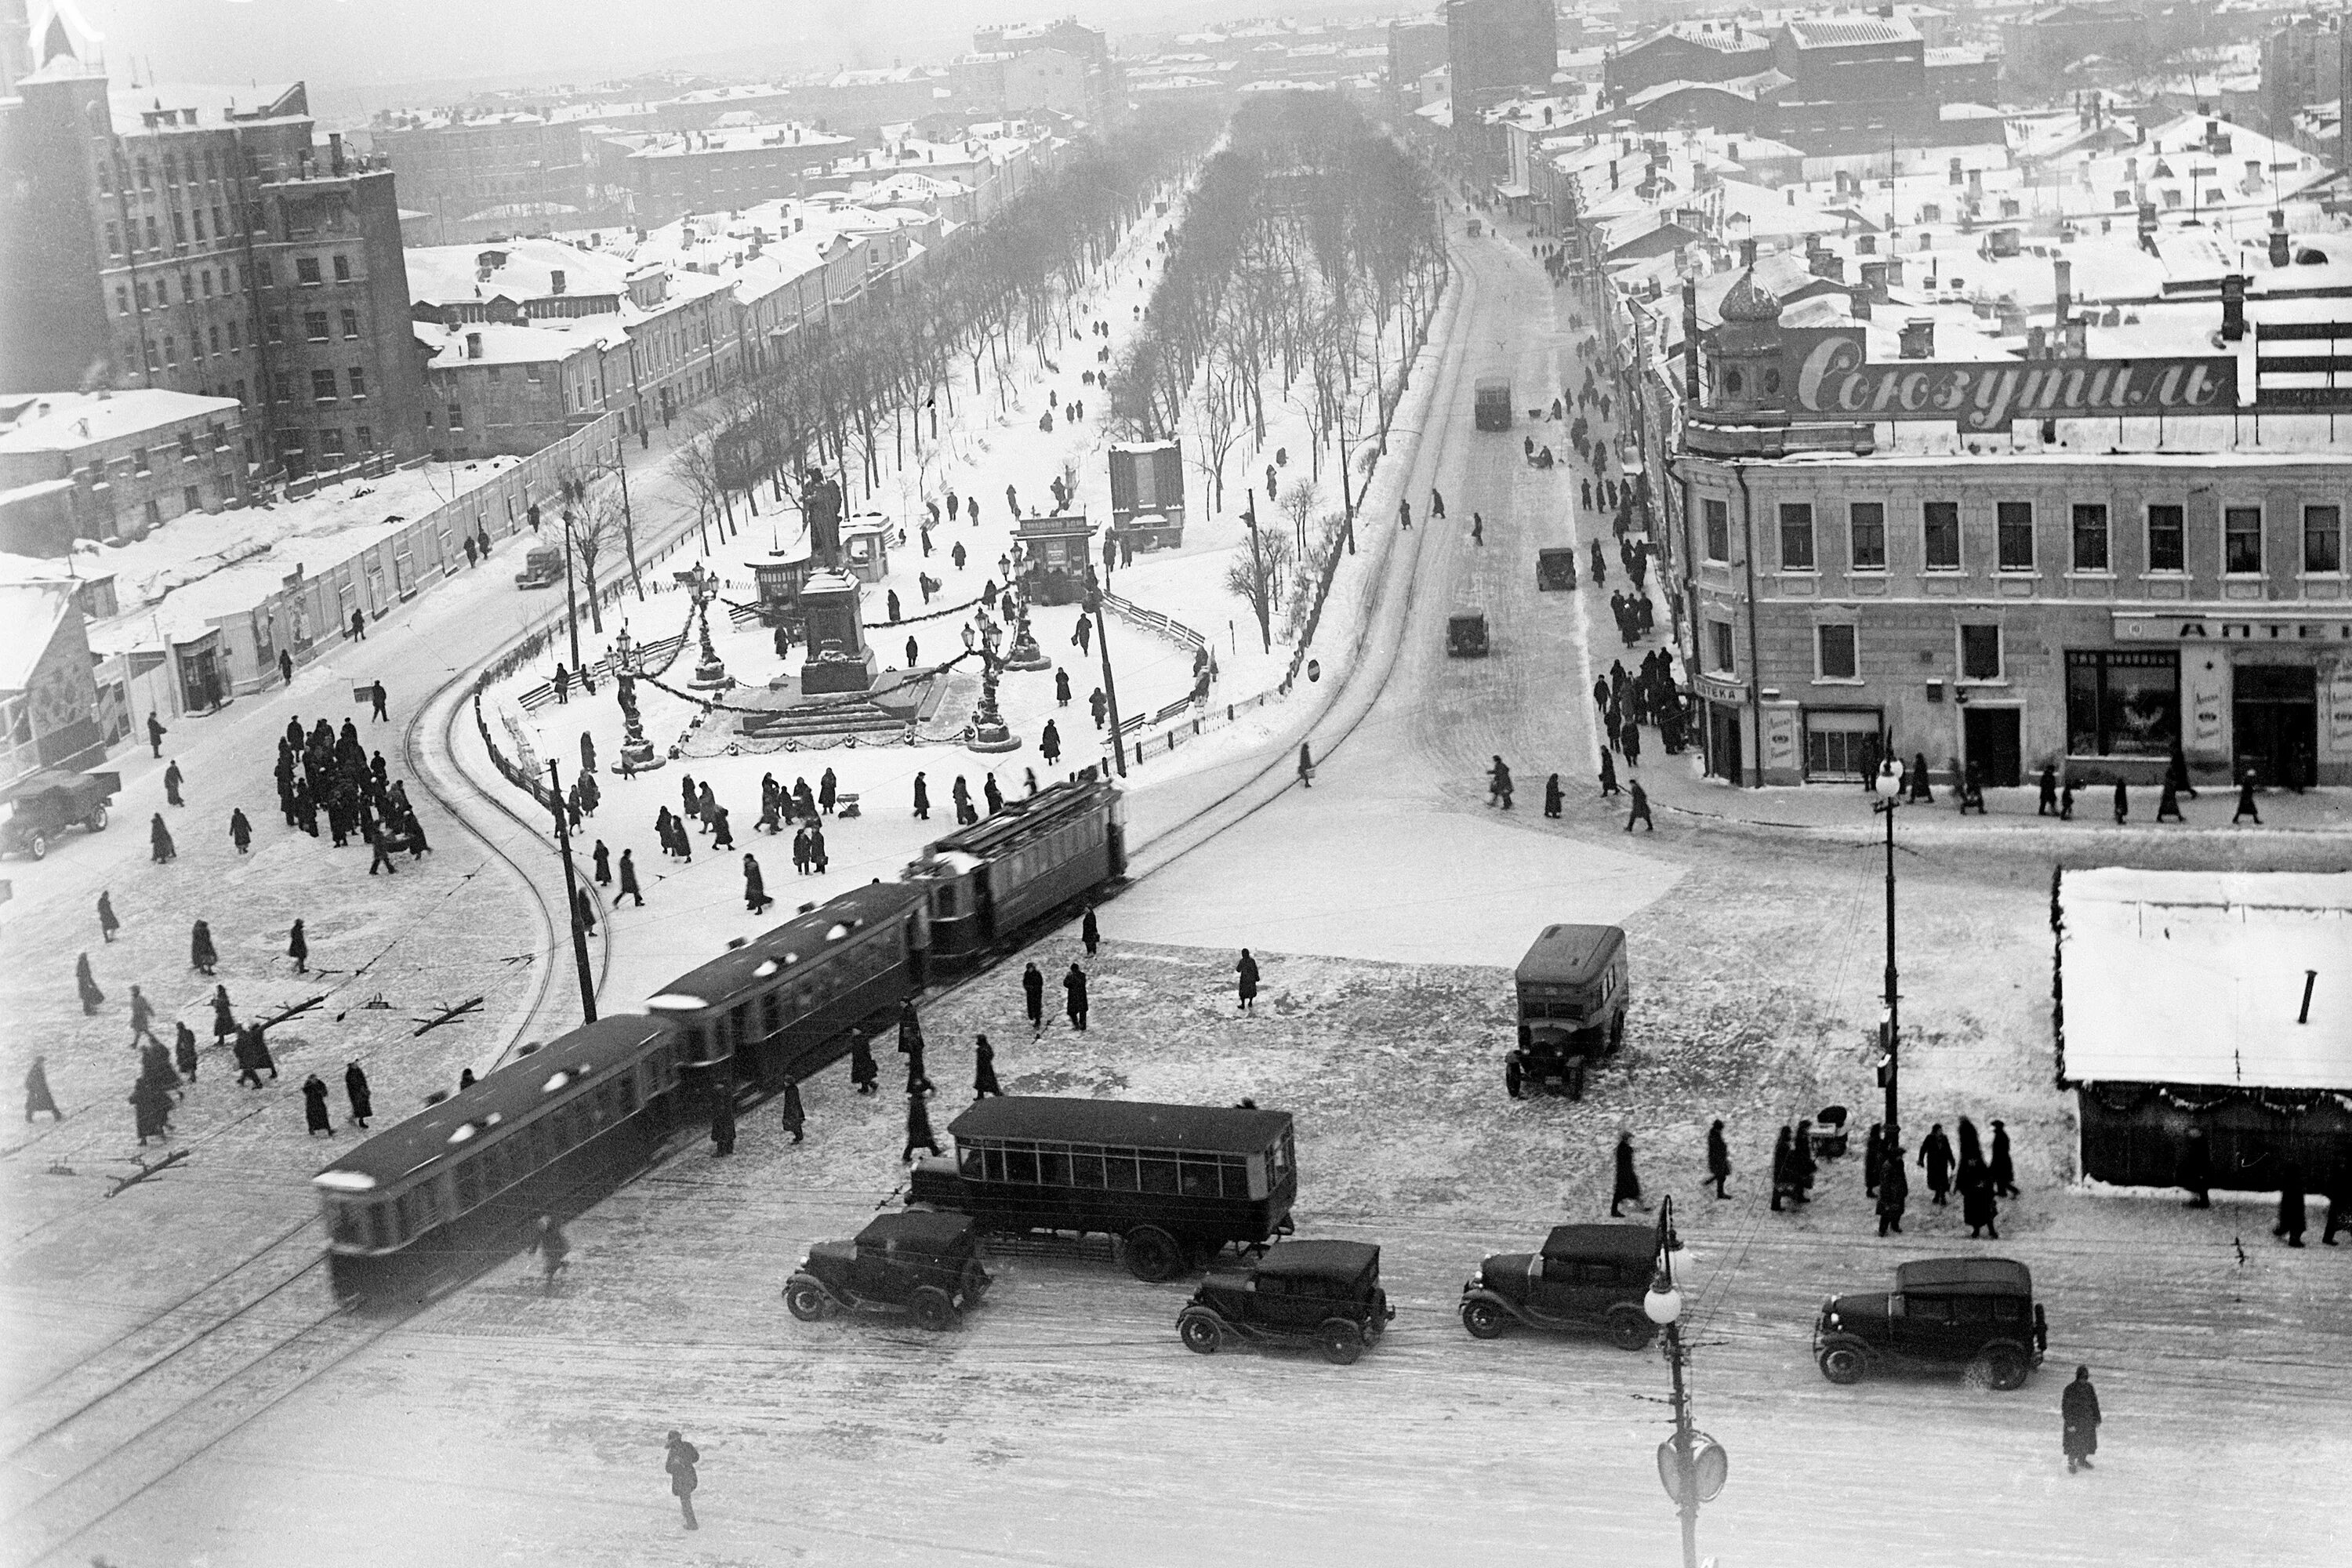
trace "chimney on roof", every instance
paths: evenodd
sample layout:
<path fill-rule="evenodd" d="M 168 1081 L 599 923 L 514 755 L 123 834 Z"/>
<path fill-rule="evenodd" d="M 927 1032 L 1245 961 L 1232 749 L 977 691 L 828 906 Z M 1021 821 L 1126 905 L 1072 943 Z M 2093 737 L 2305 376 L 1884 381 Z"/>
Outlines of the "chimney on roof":
<path fill-rule="evenodd" d="M 2055 289 L 2056 320 L 2062 325 L 2070 319 L 2074 304 L 2071 287 L 2072 260 L 2060 257 L 2053 261 Z"/>
<path fill-rule="evenodd" d="M 466 333 L 466 357 L 469 360 L 479 360 L 482 356 L 482 335 L 478 331 Z"/>
<path fill-rule="evenodd" d="M 2225 276 L 2221 281 L 2222 324 L 2221 332 L 2222 341 L 2231 342 L 2242 341 L 2245 334 L 2244 303 L 2247 277 L 2232 273 Z"/>
<path fill-rule="evenodd" d="M 2039 325 L 2031 325 L 2026 331 L 2026 359 L 2038 360 L 2047 357 L 2046 329 Z"/>
<path fill-rule="evenodd" d="M 341 132 L 331 132 L 329 137 L 331 154 L 331 168 L 335 174 L 340 175 L 345 172 L 345 163 L 343 138 Z"/>
<path fill-rule="evenodd" d="M 1611 189 L 1614 191 L 1618 189 L 1620 185 L 1619 169 L 1617 161 L 1612 159 L 1609 162 L 1608 170 Z"/>
<path fill-rule="evenodd" d="M 2268 236 L 2268 259 L 2271 266 L 2277 268 L 2288 266 L 2290 258 L 2289 237 L 2285 226 L 2284 209 L 2272 209 L 2269 215 L 2270 222 Z"/>
<path fill-rule="evenodd" d="M 1884 261 L 1864 261 L 1859 266 L 1861 281 L 1860 299 L 1870 303 L 1888 303 L 1887 284 L 1887 263 Z"/>
<path fill-rule="evenodd" d="M 554 295 L 562 295 L 566 289 L 566 272 L 559 268 L 551 271 L 551 292 Z"/>
<path fill-rule="evenodd" d="M 1899 357 L 1909 360 L 1931 360 L 1934 356 L 1935 322 L 1931 317 L 1914 317 L 1906 320 L 1899 331 Z"/>

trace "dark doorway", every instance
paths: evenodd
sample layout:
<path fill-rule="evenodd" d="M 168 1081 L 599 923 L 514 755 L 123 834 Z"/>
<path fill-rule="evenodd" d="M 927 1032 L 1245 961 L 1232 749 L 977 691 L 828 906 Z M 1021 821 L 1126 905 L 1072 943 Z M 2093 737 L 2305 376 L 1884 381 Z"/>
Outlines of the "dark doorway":
<path fill-rule="evenodd" d="M 1707 705 L 1708 723 L 1708 771 L 1711 775 L 1724 778 L 1735 784 L 1743 783 L 1740 722 L 1738 709 L 1727 704 L 1711 702 Z"/>
<path fill-rule="evenodd" d="M 2013 708 L 1971 707 L 1964 711 L 1964 741 L 1968 763 L 1976 769 L 1979 781 L 1985 787 L 2011 788 L 2019 785 L 2021 765 L 2021 711 Z"/>
<path fill-rule="evenodd" d="M 2317 717 L 2315 668 L 2298 666 L 2239 665 L 2233 668 L 2234 770 L 2242 779 L 2251 769 L 2259 784 L 2301 789 L 2315 782 Z"/>

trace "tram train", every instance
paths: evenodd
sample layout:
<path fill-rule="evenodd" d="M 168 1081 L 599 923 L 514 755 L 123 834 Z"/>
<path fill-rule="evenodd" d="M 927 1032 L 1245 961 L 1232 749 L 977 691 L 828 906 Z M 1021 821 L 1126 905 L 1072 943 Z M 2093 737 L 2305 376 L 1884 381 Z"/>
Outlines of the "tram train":
<path fill-rule="evenodd" d="M 646 1166 L 675 1126 L 713 1109 L 719 1097 L 775 1089 L 842 1058 L 856 1028 L 885 1021 L 937 978 L 975 967 L 1042 918 L 1125 875 L 1124 797 L 1097 768 L 1091 768 L 935 842 L 895 880 L 854 888 L 720 953 L 647 998 L 643 1013 L 613 1016 L 523 1052 L 463 1090 L 369 1138 L 314 1177 L 326 1223 L 331 1277 L 338 1297 L 387 1304 L 426 1298 L 511 1251 L 539 1213 L 573 1215 Z"/>

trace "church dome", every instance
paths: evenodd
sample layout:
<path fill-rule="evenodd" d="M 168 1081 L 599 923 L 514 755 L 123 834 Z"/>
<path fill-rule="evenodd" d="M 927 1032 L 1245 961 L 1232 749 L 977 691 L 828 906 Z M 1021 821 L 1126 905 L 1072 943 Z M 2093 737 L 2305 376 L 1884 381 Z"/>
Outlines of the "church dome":
<path fill-rule="evenodd" d="M 1777 297 L 1759 283 L 1752 267 L 1744 270 L 1722 300 L 1719 309 L 1720 318 L 1727 322 L 1772 323 L 1777 321 L 1781 312 L 1781 305 Z"/>

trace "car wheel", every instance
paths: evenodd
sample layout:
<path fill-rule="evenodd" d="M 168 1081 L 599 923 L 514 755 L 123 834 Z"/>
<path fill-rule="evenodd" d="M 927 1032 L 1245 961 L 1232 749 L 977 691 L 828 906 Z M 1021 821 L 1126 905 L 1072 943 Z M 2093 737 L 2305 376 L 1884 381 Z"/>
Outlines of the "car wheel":
<path fill-rule="evenodd" d="M 1824 1349 L 1818 1357 L 1818 1363 L 1822 1375 L 1834 1384 L 1850 1386 L 1862 1381 L 1867 1372 L 1867 1359 L 1859 1348 L 1852 1345 L 1836 1344 Z"/>
<path fill-rule="evenodd" d="M 37 861 L 45 859 L 48 846 L 46 834 L 36 832 L 29 837 L 26 845 L 27 853 L 32 859 Z"/>
<path fill-rule="evenodd" d="M 1364 1336 L 1357 1325 L 1345 1320 L 1336 1319 L 1326 1321 L 1318 1335 L 1318 1342 L 1327 1360 L 1336 1364 L 1351 1364 L 1359 1359 L 1364 1347 Z"/>
<path fill-rule="evenodd" d="M 1203 1355 L 1214 1353 L 1222 1345 L 1222 1329 L 1215 1320 L 1204 1313 L 1193 1313 L 1181 1318 L 1179 1322 L 1180 1337 L 1188 1349 Z"/>
<path fill-rule="evenodd" d="M 831 1304 L 824 1292 L 814 1283 L 806 1280 L 795 1280 L 788 1283 L 783 1291 L 784 1302 L 792 1315 L 803 1321 L 819 1321 L 830 1314 Z"/>
<path fill-rule="evenodd" d="M 1492 1302 L 1474 1300 L 1464 1303 L 1459 1312 L 1465 1331 L 1473 1337 L 1483 1340 L 1491 1340 L 1503 1336 L 1508 1326 L 1508 1317 Z"/>
<path fill-rule="evenodd" d="M 1507 1091 L 1509 1097 L 1515 1100 L 1524 1098 L 1524 1072 L 1518 1061 L 1507 1061 L 1505 1075 Z"/>
<path fill-rule="evenodd" d="M 944 1330 L 951 1326 L 955 1320 L 955 1310 L 947 1293 L 936 1287 L 927 1286 L 918 1289 L 910 1300 L 909 1306 L 911 1316 L 919 1327 L 935 1331 Z"/>
<path fill-rule="evenodd" d="M 1173 1236 L 1158 1226 L 1144 1226 L 1128 1233 L 1123 1239 L 1125 1264 L 1135 1277 L 1147 1282 L 1159 1283 L 1172 1280 L 1182 1271 L 1184 1253 Z"/>
<path fill-rule="evenodd" d="M 2030 1372 L 2030 1365 L 2025 1356 L 2013 1347 L 1999 1345 L 1984 1349 L 1969 1365 L 1969 1380 L 1979 1387 L 1998 1392 L 2011 1392 L 2022 1386 Z"/>
<path fill-rule="evenodd" d="M 96 833 L 104 831 L 109 824 L 110 818 L 109 808 L 103 802 L 93 808 L 87 824 L 89 831 Z"/>
<path fill-rule="evenodd" d="M 1624 1029 L 1624 1014 L 1621 1011 L 1612 1017 L 1608 1042 L 1608 1052 L 1613 1056 L 1622 1047 Z"/>
<path fill-rule="evenodd" d="M 966 1263 L 959 1275 L 958 1292 L 968 1306 L 983 1293 L 989 1282 L 986 1273 L 977 1259 Z"/>
<path fill-rule="evenodd" d="M 1643 1311 L 1635 1308 L 1621 1306 L 1612 1310 L 1608 1320 L 1608 1331 L 1611 1342 L 1622 1350 L 1636 1352 L 1645 1349 L 1655 1336 L 1656 1327 Z"/>

